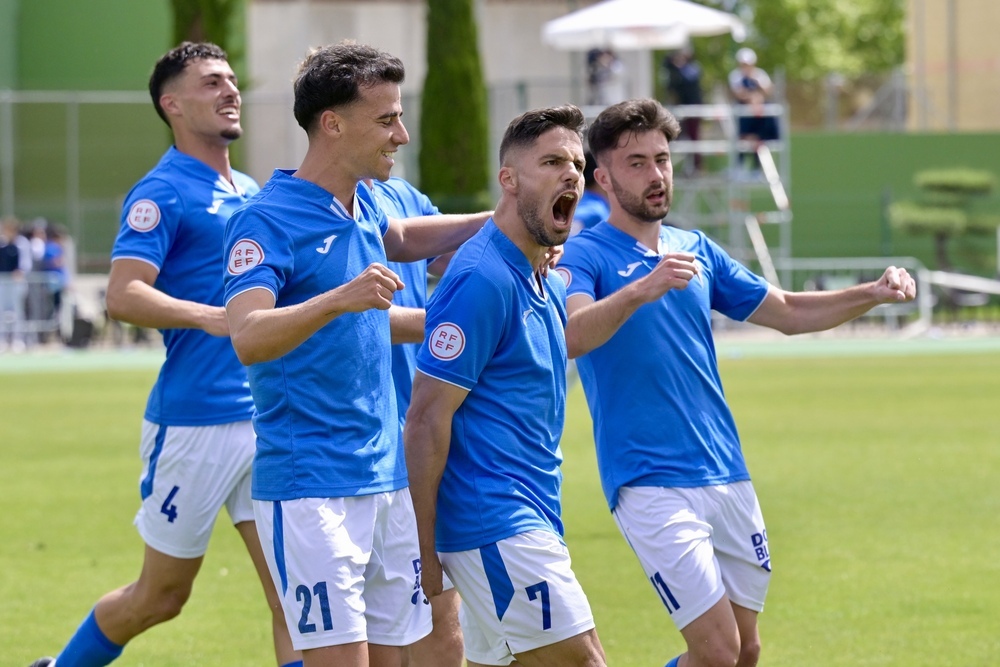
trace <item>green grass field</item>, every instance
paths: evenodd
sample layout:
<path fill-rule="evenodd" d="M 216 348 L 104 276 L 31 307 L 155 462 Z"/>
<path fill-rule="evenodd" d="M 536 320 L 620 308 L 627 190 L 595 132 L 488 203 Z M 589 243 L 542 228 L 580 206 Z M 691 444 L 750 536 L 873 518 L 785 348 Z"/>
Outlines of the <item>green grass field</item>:
<path fill-rule="evenodd" d="M 1000 664 L 1000 433 L 1000 345 L 971 342 L 942 349 L 912 341 L 871 346 L 858 342 L 721 347 L 723 376 L 768 524 L 774 576 L 761 627 L 765 667 L 898 665 L 902 667 L 991 666 Z M 0 359 L 0 665 L 23 666 L 42 654 L 57 652 L 99 595 L 136 577 L 142 544 L 130 523 L 137 506 L 139 419 L 156 368 L 151 363 L 91 362 L 81 355 L 67 360 Z M 683 648 L 680 638 L 610 518 L 597 480 L 589 420 L 581 389 L 572 391 L 565 438 L 565 522 L 575 569 L 589 595 L 611 666 L 659 667 Z M 125 666 L 271 666 L 267 614 L 250 565 L 235 532 L 222 517 L 191 600 L 181 617 L 133 641 L 117 664 Z"/>

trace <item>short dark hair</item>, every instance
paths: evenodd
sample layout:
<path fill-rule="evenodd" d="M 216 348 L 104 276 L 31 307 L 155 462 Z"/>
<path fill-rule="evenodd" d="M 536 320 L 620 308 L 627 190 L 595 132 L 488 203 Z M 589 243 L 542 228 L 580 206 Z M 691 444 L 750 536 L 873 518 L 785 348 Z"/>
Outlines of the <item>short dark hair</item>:
<path fill-rule="evenodd" d="M 510 122 L 502 139 L 499 151 L 499 160 L 502 167 L 508 152 L 513 149 L 532 145 L 538 137 L 552 129 L 561 127 L 571 130 L 582 137 L 585 120 L 583 113 L 579 108 L 573 105 L 561 106 L 531 110 L 522 114 Z"/>
<path fill-rule="evenodd" d="M 588 137 L 588 145 L 595 157 L 600 160 L 601 156 L 618 145 L 622 135 L 626 133 L 634 134 L 650 131 L 661 131 L 669 142 L 675 140 L 680 133 L 680 126 L 674 115 L 654 99 L 634 99 L 621 102 L 604 109 L 589 128 Z"/>
<path fill-rule="evenodd" d="M 405 76 L 405 69 L 400 59 L 376 48 L 346 40 L 337 44 L 319 48 L 312 51 L 301 64 L 294 85 L 294 115 L 299 125 L 308 132 L 318 117 L 324 110 L 349 104 L 359 99 L 361 89 L 384 83 L 402 84 Z"/>
<path fill-rule="evenodd" d="M 596 179 L 594 173 L 597 167 L 597 164 L 593 154 L 590 150 L 586 150 L 584 155 L 585 159 L 585 166 L 583 172 L 585 187 L 593 187 L 596 183 Z"/>
<path fill-rule="evenodd" d="M 215 44 L 206 42 L 196 43 L 185 41 L 165 54 L 156 62 L 149 80 L 149 90 L 155 109 L 160 118 L 169 125 L 168 119 L 160 104 L 160 98 L 163 93 L 163 88 L 170 82 L 182 74 L 187 65 L 194 61 L 206 59 L 228 61 L 228 57 L 225 51 Z"/>

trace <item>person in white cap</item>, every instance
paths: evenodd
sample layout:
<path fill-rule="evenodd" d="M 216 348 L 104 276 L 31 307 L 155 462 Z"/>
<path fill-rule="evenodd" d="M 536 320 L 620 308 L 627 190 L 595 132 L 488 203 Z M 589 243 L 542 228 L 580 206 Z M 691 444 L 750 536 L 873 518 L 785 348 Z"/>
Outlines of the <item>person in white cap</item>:
<path fill-rule="evenodd" d="M 739 104 L 751 106 L 749 115 L 740 115 L 738 120 L 739 138 L 746 141 L 759 142 L 772 141 L 778 139 L 778 130 L 775 116 L 765 115 L 764 105 L 769 101 L 773 90 L 773 84 L 768 74 L 762 69 L 756 66 L 757 60 L 756 53 L 747 46 L 738 50 L 735 56 L 738 66 L 729 74 L 729 86 L 735 101 Z"/>

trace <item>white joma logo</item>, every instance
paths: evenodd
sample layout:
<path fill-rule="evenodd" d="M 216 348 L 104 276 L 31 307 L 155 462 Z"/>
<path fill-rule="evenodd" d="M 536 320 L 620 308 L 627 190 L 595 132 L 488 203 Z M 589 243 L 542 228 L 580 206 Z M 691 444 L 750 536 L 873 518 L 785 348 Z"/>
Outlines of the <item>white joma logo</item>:
<path fill-rule="evenodd" d="M 522 322 L 526 325 L 528 319 L 534 310 L 530 308 L 525 310 L 522 314 Z"/>
<path fill-rule="evenodd" d="M 634 272 L 637 267 L 641 265 L 641 262 L 635 262 L 627 265 L 627 268 L 624 270 L 620 270 L 616 273 L 623 277 L 628 277 Z"/>
<path fill-rule="evenodd" d="M 219 212 L 220 207 L 225 201 L 221 199 L 217 199 L 212 202 L 210 207 L 206 209 L 209 214 L 215 214 Z"/>
<path fill-rule="evenodd" d="M 321 254 L 326 254 L 328 253 L 333 242 L 337 237 L 337 235 L 332 235 L 324 239 L 325 245 L 321 247 L 317 247 L 316 251 Z"/>

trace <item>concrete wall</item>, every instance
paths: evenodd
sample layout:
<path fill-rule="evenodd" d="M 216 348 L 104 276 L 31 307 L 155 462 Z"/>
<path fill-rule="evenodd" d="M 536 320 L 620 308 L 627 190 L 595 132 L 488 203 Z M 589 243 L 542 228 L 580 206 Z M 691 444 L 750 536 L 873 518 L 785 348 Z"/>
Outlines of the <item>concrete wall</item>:
<path fill-rule="evenodd" d="M 1000 42 L 996 33 L 1000 20 L 1000 3 L 995 0 L 908 0 L 907 15 L 907 63 L 911 85 L 909 127 L 914 130 L 949 131 L 979 131 L 1000 129 Z"/>
<path fill-rule="evenodd" d="M 425 2 L 412 0 L 364 1 L 334 0 L 254 0 L 248 12 L 249 72 L 252 89 L 247 98 L 252 101 L 246 116 L 248 169 L 256 178 L 265 178 L 274 166 L 296 166 L 305 151 L 305 135 L 291 116 L 291 82 L 297 65 L 310 47 L 335 43 L 347 38 L 374 45 L 400 57 L 408 70 L 404 87 L 404 120 L 414 141 L 402 150 L 402 159 L 394 173 L 413 179 L 419 142 L 419 95 L 427 66 L 425 54 Z M 582 102 L 583 54 L 557 51 L 541 44 L 541 25 L 584 4 L 573 0 L 477 0 L 479 41 L 486 82 L 491 92 L 491 137 L 499 136 L 510 119 L 525 108 L 568 102 Z"/>

